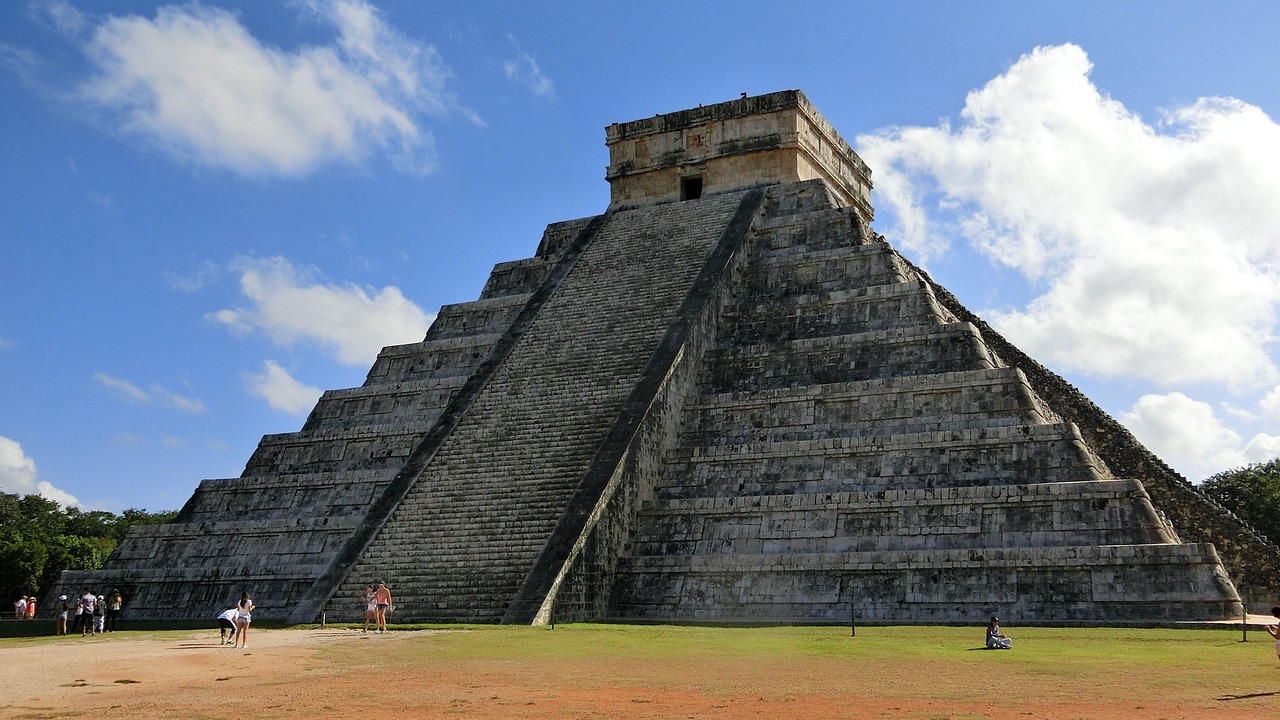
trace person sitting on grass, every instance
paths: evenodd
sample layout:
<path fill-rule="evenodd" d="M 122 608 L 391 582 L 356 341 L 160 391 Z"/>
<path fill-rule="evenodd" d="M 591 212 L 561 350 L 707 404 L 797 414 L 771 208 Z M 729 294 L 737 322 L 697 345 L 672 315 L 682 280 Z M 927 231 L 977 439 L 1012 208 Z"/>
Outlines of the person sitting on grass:
<path fill-rule="evenodd" d="M 988 626 L 986 636 L 986 649 L 1011 649 L 1011 638 L 1003 634 L 1001 630 L 998 617 L 993 616 Z"/>

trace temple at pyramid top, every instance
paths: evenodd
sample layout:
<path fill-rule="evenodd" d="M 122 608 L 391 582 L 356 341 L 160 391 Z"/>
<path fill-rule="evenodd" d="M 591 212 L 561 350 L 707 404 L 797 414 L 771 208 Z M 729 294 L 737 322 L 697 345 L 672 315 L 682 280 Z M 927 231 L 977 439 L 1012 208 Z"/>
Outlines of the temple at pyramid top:
<path fill-rule="evenodd" d="M 611 185 L 611 207 L 697 198 L 704 194 L 773 183 L 821 179 L 835 202 L 856 208 L 863 220 L 870 223 L 873 213 L 870 202 L 871 170 L 799 90 L 788 90 L 715 104 L 607 126 L 605 136 L 611 159 L 606 176 Z"/>
<path fill-rule="evenodd" d="M 476 300 L 442 307 L 422 341 L 383 348 L 361 387 L 325 391 L 299 431 L 264 436 L 239 477 L 204 480 L 172 524 L 134 527 L 99 571 L 65 573 L 51 594 L 118 589 L 126 596 L 125 618 L 213 618 L 247 590 L 255 597 L 255 618 L 300 623 L 362 619 L 365 586 L 385 580 L 397 598 L 393 622 L 540 623 L 571 620 L 741 622 L 932 622 L 1103 623 L 1222 619 L 1280 598 L 1280 550 L 1189 484 L 1067 381 L 1027 356 L 871 230 L 870 171 L 800 92 L 787 90 L 608 126 L 610 203 L 599 215 L 549 223 L 531 257 L 497 263 Z"/>

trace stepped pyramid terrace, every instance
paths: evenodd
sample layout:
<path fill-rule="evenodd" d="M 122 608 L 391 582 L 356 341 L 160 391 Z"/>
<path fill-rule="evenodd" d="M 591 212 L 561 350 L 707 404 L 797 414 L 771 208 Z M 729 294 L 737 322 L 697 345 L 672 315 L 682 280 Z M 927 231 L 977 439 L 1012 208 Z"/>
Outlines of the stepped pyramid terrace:
<path fill-rule="evenodd" d="M 1280 550 L 1188 484 L 1077 390 L 1010 344 L 872 230 L 871 171 L 800 91 L 783 91 L 608 126 L 610 204 L 597 216 L 551 223 L 531 257 L 497 264 L 476 301 L 444 306 L 421 342 L 384 348 L 361 387 L 326 391 L 298 432 L 264 436 L 239 478 L 204 480 L 172 524 L 134 528 L 98 572 L 65 572 L 54 595 L 84 586 L 121 588 L 130 618 L 211 618 L 248 589 L 259 606 L 254 617 L 297 623 L 362 619 L 364 585 L 384 579 L 396 595 L 396 622 L 542 623 L 552 621 L 847 622 L 982 622 L 993 613 L 1027 623 L 1222 619 L 1280 598 Z"/>

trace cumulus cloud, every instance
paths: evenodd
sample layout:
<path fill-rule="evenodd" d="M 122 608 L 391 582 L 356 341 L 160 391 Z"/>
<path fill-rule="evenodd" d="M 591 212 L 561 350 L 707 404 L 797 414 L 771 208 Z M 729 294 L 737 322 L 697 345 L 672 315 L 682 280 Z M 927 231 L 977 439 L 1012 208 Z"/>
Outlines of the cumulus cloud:
<path fill-rule="evenodd" d="M 57 488 L 45 481 L 39 480 L 35 461 L 26 455 L 19 443 L 7 437 L 0 436 L 0 492 L 22 495 L 36 494 L 65 506 L 79 505 L 79 501 L 73 495 Z"/>
<path fill-rule="evenodd" d="M 554 83 L 542 72 L 535 57 L 525 51 L 514 37 L 508 36 L 517 55 L 516 59 L 504 61 L 503 66 L 505 75 L 508 79 L 524 85 L 536 96 L 543 97 L 553 97 L 555 93 Z"/>
<path fill-rule="evenodd" d="M 249 308 L 223 309 L 209 316 L 236 334 L 261 332 L 279 346 L 290 347 L 298 343 L 313 343 L 331 352 L 337 361 L 346 365 L 370 365 L 383 346 L 419 341 L 424 336 L 432 318 L 404 296 L 398 288 L 391 286 L 378 290 L 350 284 L 326 284 L 313 279 L 314 271 L 297 268 L 282 256 L 263 259 L 238 259 L 234 264 L 241 275 L 240 290 L 254 304 Z"/>
<path fill-rule="evenodd" d="M 1142 396 L 1129 411 L 1121 414 L 1121 420 L 1148 448 L 1192 481 L 1200 481 L 1215 473 L 1252 463 L 1267 462 L 1280 456 L 1280 436 L 1261 433 L 1254 435 L 1247 443 L 1217 415 L 1208 403 L 1191 398 L 1179 391 L 1161 395 L 1150 394 Z"/>
<path fill-rule="evenodd" d="M 110 16 L 87 31 L 83 47 L 97 72 L 81 89 L 82 97 L 108 111 L 125 130 L 174 155 L 201 164 L 249 175 L 298 176 L 331 162 L 358 162 L 375 152 L 387 155 L 403 172 L 428 173 L 435 165 L 434 137 L 423 121 L 460 109 L 446 87 L 451 74 L 434 47 L 408 38 L 387 23 L 379 12 L 364 0 L 315 0 L 303 6 L 336 31 L 334 42 L 288 50 L 272 46 L 251 34 L 230 11 L 198 4 L 159 7 L 154 17 Z"/>
<path fill-rule="evenodd" d="M 316 403 L 322 392 L 319 388 L 305 384 L 297 380 L 284 368 L 274 361 L 265 361 L 262 373 L 245 373 L 244 377 L 251 394 L 266 401 L 272 408 L 292 414 L 300 414 L 309 411 Z"/>
<path fill-rule="evenodd" d="M 1023 349 L 1058 368 L 1103 377 L 1142 378 L 1170 388 L 1193 382 L 1216 384 L 1238 393 L 1273 385 L 1280 374 L 1272 354 L 1280 297 L 1280 163 L 1280 127 L 1257 108 L 1235 99 L 1208 98 L 1168 111 L 1155 123 L 1145 121 L 1091 84 L 1089 59 L 1079 46 L 1037 48 L 983 87 L 970 93 L 956 125 L 892 128 L 858 138 L 859 151 L 877 171 L 878 203 L 891 212 L 890 240 L 926 261 L 943 255 L 950 239 L 963 239 L 995 262 L 1018 271 L 1038 295 L 1023 307 L 990 308 L 980 313 Z"/>
<path fill-rule="evenodd" d="M 1224 425 L 1208 403 L 1190 398 L 1179 391 L 1163 395 L 1143 395 L 1130 411 L 1122 414 L 1121 419 L 1137 438 L 1156 454 L 1193 481 L 1198 481 L 1220 470 L 1245 464 L 1246 456 L 1240 447 L 1241 439 L 1237 433 Z"/>
<path fill-rule="evenodd" d="M 93 378 L 105 387 L 113 391 L 120 397 L 130 402 L 141 404 L 157 403 L 170 408 L 193 413 L 203 413 L 207 409 L 201 400 L 174 392 L 158 384 L 151 384 L 146 390 L 127 380 L 99 372 L 94 374 Z"/>

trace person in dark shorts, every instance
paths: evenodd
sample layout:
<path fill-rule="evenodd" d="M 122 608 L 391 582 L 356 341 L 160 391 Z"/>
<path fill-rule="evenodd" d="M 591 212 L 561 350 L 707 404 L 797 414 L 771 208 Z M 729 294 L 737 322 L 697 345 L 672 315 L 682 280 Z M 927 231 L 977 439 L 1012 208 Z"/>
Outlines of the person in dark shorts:
<path fill-rule="evenodd" d="M 238 608 L 231 608 L 221 613 L 218 617 L 218 621 L 220 632 L 220 645 L 234 644 L 237 629 L 236 622 L 238 615 Z"/>

